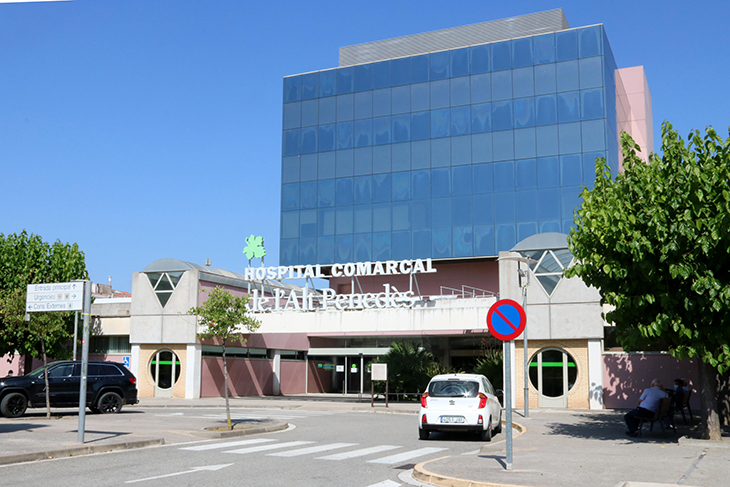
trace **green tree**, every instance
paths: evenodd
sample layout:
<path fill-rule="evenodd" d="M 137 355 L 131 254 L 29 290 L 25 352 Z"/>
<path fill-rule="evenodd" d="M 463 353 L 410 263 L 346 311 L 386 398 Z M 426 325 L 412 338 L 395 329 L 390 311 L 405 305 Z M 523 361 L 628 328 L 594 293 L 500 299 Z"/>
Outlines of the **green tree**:
<path fill-rule="evenodd" d="M 730 218 L 730 138 L 724 141 L 709 127 L 703 138 L 697 130 L 689 134 L 687 146 L 667 121 L 662 126 L 662 156 L 651 155 L 647 164 L 635 154 L 639 148 L 626 133 L 621 136 L 624 171 L 614 179 L 605 160 L 597 160 L 595 188 L 582 191 L 583 204 L 575 216 L 576 227 L 570 233 L 569 246 L 578 263 L 565 272 L 567 277 L 579 276 L 588 284 L 599 289 L 603 302 L 612 306 L 605 319 L 615 324 L 619 343 L 627 350 L 639 350 L 651 342 L 662 341 L 672 355 L 681 358 L 696 358 L 699 364 L 703 438 L 721 439 L 717 396 L 717 374 L 730 370 Z"/>
<path fill-rule="evenodd" d="M 412 342 L 392 342 L 389 352 L 379 358 L 378 362 L 387 363 L 389 384 L 393 392 L 410 393 L 417 393 L 425 390 L 431 377 L 429 372 L 433 371 L 434 357 L 418 343 Z"/>
<path fill-rule="evenodd" d="M 503 355 L 502 348 L 489 348 L 484 351 L 484 355 L 478 359 L 473 373 L 486 376 L 491 382 L 495 389 L 503 389 Z"/>
<path fill-rule="evenodd" d="M 256 331 L 261 324 L 248 314 L 246 306 L 249 301 L 249 296 L 236 297 L 221 287 L 216 287 L 208 296 L 205 302 L 200 306 L 191 308 L 187 313 L 199 317 L 199 324 L 207 329 L 197 334 L 199 338 L 208 339 L 216 338 L 222 341 L 222 355 L 224 371 L 224 383 L 227 423 L 229 429 L 233 429 L 230 415 L 228 378 L 226 354 L 226 342 L 232 340 L 246 342 L 242 335 L 242 328 L 247 334 Z"/>

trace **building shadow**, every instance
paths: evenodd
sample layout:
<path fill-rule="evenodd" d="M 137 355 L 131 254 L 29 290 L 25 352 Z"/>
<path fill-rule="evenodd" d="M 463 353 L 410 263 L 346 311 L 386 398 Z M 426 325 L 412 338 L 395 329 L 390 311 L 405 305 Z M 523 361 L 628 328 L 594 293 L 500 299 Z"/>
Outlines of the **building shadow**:
<path fill-rule="evenodd" d="M 0 434 L 5 433 L 11 433 L 15 432 L 22 431 L 33 433 L 33 430 L 40 429 L 48 426 L 43 424 L 25 423 L 14 423 L 0 423 Z"/>

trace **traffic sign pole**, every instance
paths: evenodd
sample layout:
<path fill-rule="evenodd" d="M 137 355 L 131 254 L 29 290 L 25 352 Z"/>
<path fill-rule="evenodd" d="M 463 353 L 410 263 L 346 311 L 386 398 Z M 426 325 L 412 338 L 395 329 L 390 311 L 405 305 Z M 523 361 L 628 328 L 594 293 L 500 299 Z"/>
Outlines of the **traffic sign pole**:
<path fill-rule="evenodd" d="M 84 297 L 82 314 L 83 320 L 82 349 L 81 380 L 79 398 L 79 408 L 78 439 L 78 443 L 84 443 L 86 402 L 87 394 L 88 362 L 89 342 L 91 291 L 90 281 L 83 281 L 83 297 Z"/>
<path fill-rule="evenodd" d="M 505 388 L 506 429 L 505 427 L 506 439 L 506 470 L 513 470 L 513 456 L 512 433 L 512 403 L 511 370 L 511 355 L 512 341 L 504 341 L 504 348 Z"/>

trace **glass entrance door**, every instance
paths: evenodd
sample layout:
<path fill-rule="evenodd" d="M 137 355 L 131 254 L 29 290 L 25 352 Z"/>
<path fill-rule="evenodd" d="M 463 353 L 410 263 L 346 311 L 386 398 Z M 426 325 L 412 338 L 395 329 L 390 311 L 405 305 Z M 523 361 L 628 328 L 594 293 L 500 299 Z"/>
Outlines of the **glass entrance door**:
<path fill-rule="evenodd" d="M 179 378 L 180 374 L 180 362 L 176 354 L 169 350 L 161 350 L 154 355 L 150 364 L 150 375 L 155 385 L 155 397 L 172 397 L 173 386 Z"/>
<path fill-rule="evenodd" d="M 539 352 L 531 359 L 529 370 L 530 383 L 539 391 L 538 407 L 567 408 L 567 401 L 568 393 L 576 382 L 577 370 L 576 364 L 572 356 L 563 350 L 557 349 L 548 349 Z"/>

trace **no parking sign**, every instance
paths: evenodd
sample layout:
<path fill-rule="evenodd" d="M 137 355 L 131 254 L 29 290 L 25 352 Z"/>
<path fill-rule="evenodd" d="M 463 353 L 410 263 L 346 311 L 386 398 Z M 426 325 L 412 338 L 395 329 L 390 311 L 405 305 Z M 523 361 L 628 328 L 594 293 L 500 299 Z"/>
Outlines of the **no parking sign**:
<path fill-rule="evenodd" d="M 526 315 L 523 307 L 515 301 L 510 299 L 502 299 L 493 304 L 490 308 L 487 315 L 487 322 L 490 333 L 496 338 L 503 341 L 511 341 L 523 332 L 526 324 Z"/>

